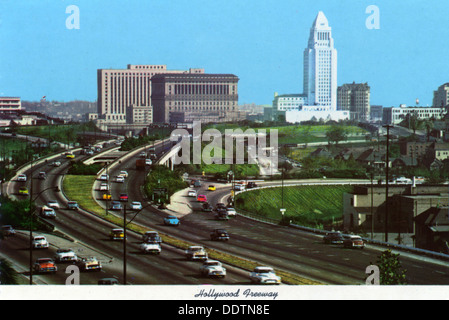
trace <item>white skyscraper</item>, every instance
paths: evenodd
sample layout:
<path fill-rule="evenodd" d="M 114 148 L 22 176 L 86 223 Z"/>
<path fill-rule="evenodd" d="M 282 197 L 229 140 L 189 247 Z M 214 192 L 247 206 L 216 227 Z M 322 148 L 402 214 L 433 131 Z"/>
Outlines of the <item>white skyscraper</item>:
<path fill-rule="evenodd" d="M 304 93 L 308 98 L 308 102 L 309 106 L 322 106 L 328 111 L 333 111 L 337 109 L 337 51 L 334 47 L 334 41 L 332 37 L 332 30 L 324 13 L 320 11 L 315 20 L 311 29 L 308 45 L 304 52 Z"/>

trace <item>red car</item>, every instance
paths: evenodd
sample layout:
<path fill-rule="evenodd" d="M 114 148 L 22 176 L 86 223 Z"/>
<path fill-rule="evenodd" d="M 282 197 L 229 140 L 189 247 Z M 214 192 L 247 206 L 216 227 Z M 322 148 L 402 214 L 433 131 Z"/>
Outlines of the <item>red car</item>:
<path fill-rule="evenodd" d="M 119 199 L 121 200 L 119 201 L 126 202 L 128 201 L 128 195 L 126 194 L 121 194 Z"/>
<path fill-rule="evenodd" d="M 207 197 L 204 195 L 198 195 L 197 200 L 199 202 L 207 202 Z"/>

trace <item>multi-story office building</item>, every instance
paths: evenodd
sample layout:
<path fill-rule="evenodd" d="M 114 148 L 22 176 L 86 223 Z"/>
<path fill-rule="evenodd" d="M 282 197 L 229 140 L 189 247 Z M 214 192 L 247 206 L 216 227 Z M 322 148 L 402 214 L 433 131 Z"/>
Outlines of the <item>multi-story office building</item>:
<path fill-rule="evenodd" d="M 151 100 L 152 92 L 152 78 L 157 74 L 165 74 L 172 73 L 176 74 L 189 73 L 204 73 L 204 69 L 190 69 L 189 71 L 171 70 L 167 70 L 167 65 L 128 65 L 128 69 L 100 69 L 97 71 L 98 91 L 98 117 L 106 123 L 122 124 L 126 124 L 127 108 L 151 108 L 152 104 Z"/>
<path fill-rule="evenodd" d="M 439 87 L 434 93 L 433 103 L 433 107 L 448 107 L 449 105 L 449 83 L 446 83 Z"/>
<path fill-rule="evenodd" d="M 332 37 L 332 30 L 324 13 L 320 11 L 315 20 L 310 31 L 310 35 L 307 47 L 304 52 L 304 93 L 308 98 L 308 105 L 313 106 L 330 106 L 332 110 L 337 110 L 337 51 L 334 47 L 334 41 Z"/>
<path fill-rule="evenodd" d="M 239 78 L 231 74 L 216 74 L 190 73 L 188 74 L 161 74 L 155 75 L 152 79 L 153 92 L 152 97 L 153 104 L 154 122 L 161 123 L 193 122 L 195 120 L 199 120 L 203 122 L 218 122 L 235 121 L 239 119 L 238 102 L 238 84 Z"/>
<path fill-rule="evenodd" d="M 19 111 L 22 109 L 21 99 L 18 97 L 0 97 L 0 112 L 5 113 L 7 113 Z"/>
<path fill-rule="evenodd" d="M 404 103 L 398 107 L 391 107 L 383 109 L 383 123 L 388 125 L 392 124 L 393 125 L 398 124 L 412 116 L 416 116 L 419 120 L 428 120 L 433 119 L 440 120 L 444 118 L 447 113 L 446 108 L 436 107 L 407 107 Z"/>
<path fill-rule="evenodd" d="M 351 84 L 345 84 L 339 87 L 338 88 L 338 101 L 337 105 L 339 110 L 343 110 L 350 111 L 350 119 L 357 121 L 370 121 L 370 88 L 367 83 L 357 84 L 355 82 Z"/>

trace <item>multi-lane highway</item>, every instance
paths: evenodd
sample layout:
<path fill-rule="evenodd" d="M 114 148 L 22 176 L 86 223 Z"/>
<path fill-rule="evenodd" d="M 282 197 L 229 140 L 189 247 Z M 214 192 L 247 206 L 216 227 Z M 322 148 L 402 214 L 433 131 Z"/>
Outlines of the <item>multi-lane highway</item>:
<path fill-rule="evenodd" d="M 164 226 L 163 219 L 168 213 L 149 206 L 136 217 L 135 222 L 157 231 L 177 238 L 276 268 L 327 284 L 347 285 L 364 284 L 366 267 L 376 262 L 383 248 L 369 247 L 362 251 L 345 249 L 339 246 L 325 245 L 320 236 L 300 231 L 292 228 L 266 224 L 240 216 L 227 221 L 216 221 L 213 214 L 196 210 L 190 214 L 185 215 L 171 212 L 181 218 L 181 225 L 177 228 Z M 94 255 L 103 263 L 103 271 L 96 273 L 82 273 L 81 284 L 96 284 L 99 279 L 112 277 L 123 281 L 123 242 L 109 240 L 108 235 L 111 229 L 116 226 L 102 220 L 83 210 L 77 211 L 66 210 L 67 200 L 62 193 L 56 193 L 52 187 L 60 185 L 61 180 L 68 168 L 68 161 L 61 156 L 62 167 L 52 167 L 45 163 L 35 166 L 34 173 L 45 171 L 49 177 L 45 180 L 33 179 L 33 191 L 35 195 L 40 194 L 37 200 L 38 207 L 52 200 L 57 200 L 61 206 L 53 223 L 58 232 L 68 236 L 73 242 L 60 240 L 52 237 L 50 250 L 38 251 L 33 252 L 34 258 L 45 257 L 52 257 L 56 248 L 69 246 L 81 256 Z M 141 235 L 128 232 L 127 278 L 129 284 L 249 284 L 248 272 L 226 265 L 228 272 L 226 279 L 210 279 L 199 276 L 199 262 L 187 261 L 183 251 L 162 243 L 162 254 L 155 256 L 142 254 L 138 249 L 141 242 Z M 406 269 L 409 283 L 420 285 L 449 284 L 449 268 L 447 263 L 432 260 L 401 253 L 401 262 Z M 122 171 L 127 171 L 129 176 L 124 183 L 111 183 L 113 199 L 117 199 L 120 194 L 128 193 L 130 202 L 139 201 L 145 206 L 149 203 L 140 190 L 146 176 L 135 168 L 136 153 L 107 171 L 112 179 Z M 3 241 L 0 246 L 0 252 L 8 256 L 26 271 L 29 257 L 27 234 L 24 230 L 16 238 Z M 207 182 L 199 190 L 208 196 L 208 200 L 212 204 L 219 202 L 230 193 L 230 186 L 217 184 L 217 191 L 207 191 Z M 56 275 L 46 276 L 34 275 L 36 282 L 64 284 L 67 278 L 63 264 Z M 209 232 L 216 228 L 225 228 L 229 233 L 231 238 L 229 242 L 210 241 Z M 12 181 L 10 192 L 17 194 L 21 183 Z M 103 192 L 94 191 L 94 197 L 101 199 Z M 191 204 L 193 208 L 198 207 L 198 203 L 192 199 Z M 157 145 L 157 152 L 161 153 L 161 146 Z M 77 160 L 82 157 L 77 153 Z M 100 205 L 106 205 L 100 200 Z M 98 189 L 98 182 L 94 188 Z"/>

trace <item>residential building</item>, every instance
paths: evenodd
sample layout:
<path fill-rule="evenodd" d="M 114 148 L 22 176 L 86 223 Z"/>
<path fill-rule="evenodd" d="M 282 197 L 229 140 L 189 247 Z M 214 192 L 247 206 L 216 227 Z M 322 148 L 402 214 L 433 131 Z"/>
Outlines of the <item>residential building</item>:
<path fill-rule="evenodd" d="M 167 74 L 172 73 L 176 74 L 189 73 L 204 73 L 204 69 L 191 69 L 187 71 L 175 70 L 168 70 L 166 65 L 128 65 L 127 69 L 99 69 L 97 72 L 97 81 L 98 97 L 97 102 L 99 118 L 103 123 L 120 124 L 126 124 L 127 107 L 145 107 L 150 108 L 152 105 L 151 99 L 152 93 L 152 77 L 162 73 Z"/>
<path fill-rule="evenodd" d="M 161 74 L 155 75 L 152 79 L 153 92 L 152 96 L 153 106 L 154 122 L 159 123 L 177 123 L 181 121 L 188 122 L 199 120 L 205 123 L 210 122 L 226 122 L 244 120 L 246 113 L 238 111 L 238 85 L 239 79 L 236 75 L 228 74 L 218 74 L 191 73 L 187 74 Z"/>
<path fill-rule="evenodd" d="M 370 98 L 370 88 L 367 83 L 363 83 L 359 84 L 355 82 L 351 84 L 345 84 L 339 87 L 338 86 L 337 101 L 338 101 L 337 105 L 339 110 L 350 111 L 350 119 L 353 120 L 362 122 L 369 122 L 371 113 Z"/>
<path fill-rule="evenodd" d="M 416 247 L 427 250 L 449 254 L 449 206 L 437 206 L 428 209 L 415 218 L 416 232 L 415 236 L 416 238 Z"/>
<path fill-rule="evenodd" d="M 417 116 L 418 119 L 423 120 L 428 120 L 433 119 L 440 120 L 444 119 L 445 115 L 447 114 L 447 110 L 445 108 L 437 107 L 407 107 L 404 103 L 398 107 L 383 108 L 383 123 L 387 125 L 394 125 L 398 124 L 412 116 Z"/>
<path fill-rule="evenodd" d="M 433 103 L 433 107 L 439 108 L 444 107 L 448 107 L 449 105 L 449 83 L 446 83 L 441 86 L 435 91 L 434 92 Z"/>

